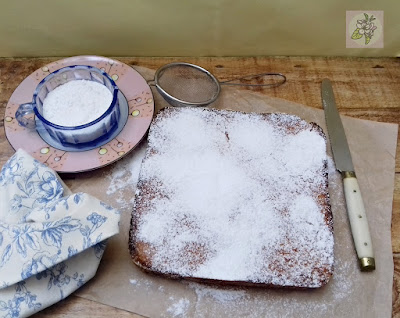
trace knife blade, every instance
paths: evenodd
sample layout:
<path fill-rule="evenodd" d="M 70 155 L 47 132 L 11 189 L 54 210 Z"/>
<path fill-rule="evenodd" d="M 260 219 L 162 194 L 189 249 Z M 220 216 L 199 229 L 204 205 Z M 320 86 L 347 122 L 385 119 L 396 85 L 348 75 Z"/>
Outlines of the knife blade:
<path fill-rule="evenodd" d="M 359 261 L 361 271 L 371 271 L 375 269 L 375 261 L 369 227 L 362 197 L 355 172 L 349 147 L 341 119 L 338 111 L 336 105 L 334 94 L 331 83 L 329 79 L 323 79 L 321 86 L 321 94 L 330 143 L 336 168 L 342 174 L 345 198 L 350 225 L 355 247 Z"/>

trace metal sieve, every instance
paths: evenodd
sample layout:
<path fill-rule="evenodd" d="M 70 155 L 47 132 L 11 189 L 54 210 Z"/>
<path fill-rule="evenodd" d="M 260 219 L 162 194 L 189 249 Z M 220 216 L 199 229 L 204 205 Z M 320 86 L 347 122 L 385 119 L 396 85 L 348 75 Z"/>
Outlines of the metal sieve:
<path fill-rule="evenodd" d="M 210 104 L 218 98 L 221 90 L 221 85 L 230 85 L 254 87 L 276 87 L 281 85 L 286 82 L 286 76 L 279 73 L 262 73 L 243 77 L 221 82 L 218 81 L 215 76 L 205 69 L 196 65 L 188 63 L 179 62 L 167 64 L 158 69 L 155 74 L 154 83 L 149 85 L 154 85 L 165 100 L 170 104 L 177 107 L 186 106 L 205 106 Z M 281 81 L 267 84 L 257 84 L 233 83 L 236 81 L 258 78 L 267 76 L 274 77 L 279 77 Z"/>

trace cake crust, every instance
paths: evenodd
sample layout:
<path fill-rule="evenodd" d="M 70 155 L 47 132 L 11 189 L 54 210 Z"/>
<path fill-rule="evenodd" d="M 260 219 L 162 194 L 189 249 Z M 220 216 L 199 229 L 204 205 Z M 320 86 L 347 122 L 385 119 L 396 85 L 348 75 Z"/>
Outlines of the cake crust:
<path fill-rule="evenodd" d="M 207 283 L 226 285 L 283 287 L 292 288 L 317 288 L 327 284 L 333 272 L 333 222 L 329 198 L 325 136 L 321 128 L 315 123 L 308 123 L 296 116 L 284 114 L 261 114 L 198 108 L 167 108 L 159 113 L 150 127 L 147 152 L 142 164 L 131 221 L 129 237 L 129 250 L 134 263 L 147 272 L 175 279 L 186 279 Z"/>

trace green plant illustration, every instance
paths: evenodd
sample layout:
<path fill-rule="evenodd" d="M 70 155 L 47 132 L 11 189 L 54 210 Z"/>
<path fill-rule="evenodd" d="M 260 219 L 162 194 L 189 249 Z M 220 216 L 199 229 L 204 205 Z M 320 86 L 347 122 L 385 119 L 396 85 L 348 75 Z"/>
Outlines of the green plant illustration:
<path fill-rule="evenodd" d="M 375 18 L 372 14 L 370 18 L 366 13 L 364 13 L 365 19 L 359 20 L 357 20 L 356 28 L 351 37 L 351 39 L 356 40 L 361 39 L 364 35 L 365 39 L 365 45 L 368 45 L 371 39 L 374 34 L 374 31 L 378 28 L 371 22 L 377 19 Z"/>

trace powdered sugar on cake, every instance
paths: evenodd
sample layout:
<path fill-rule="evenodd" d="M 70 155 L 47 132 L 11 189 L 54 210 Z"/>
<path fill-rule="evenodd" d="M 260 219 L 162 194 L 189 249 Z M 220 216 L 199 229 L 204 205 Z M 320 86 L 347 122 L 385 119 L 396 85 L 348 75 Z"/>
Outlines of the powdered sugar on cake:
<path fill-rule="evenodd" d="M 150 270 L 182 277 L 190 277 L 222 281 L 259 283 L 280 286 L 319 287 L 329 279 L 333 265 L 333 237 L 327 193 L 326 148 L 325 139 L 318 129 L 295 116 L 283 114 L 249 114 L 227 111 L 215 111 L 196 108 L 165 109 L 155 120 L 150 130 L 148 151 L 142 165 L 136 197 L 135 227 L 131 233 L 136 243 L 140 242 L 149 247 L 145 252 L 151 261 Z"/>

